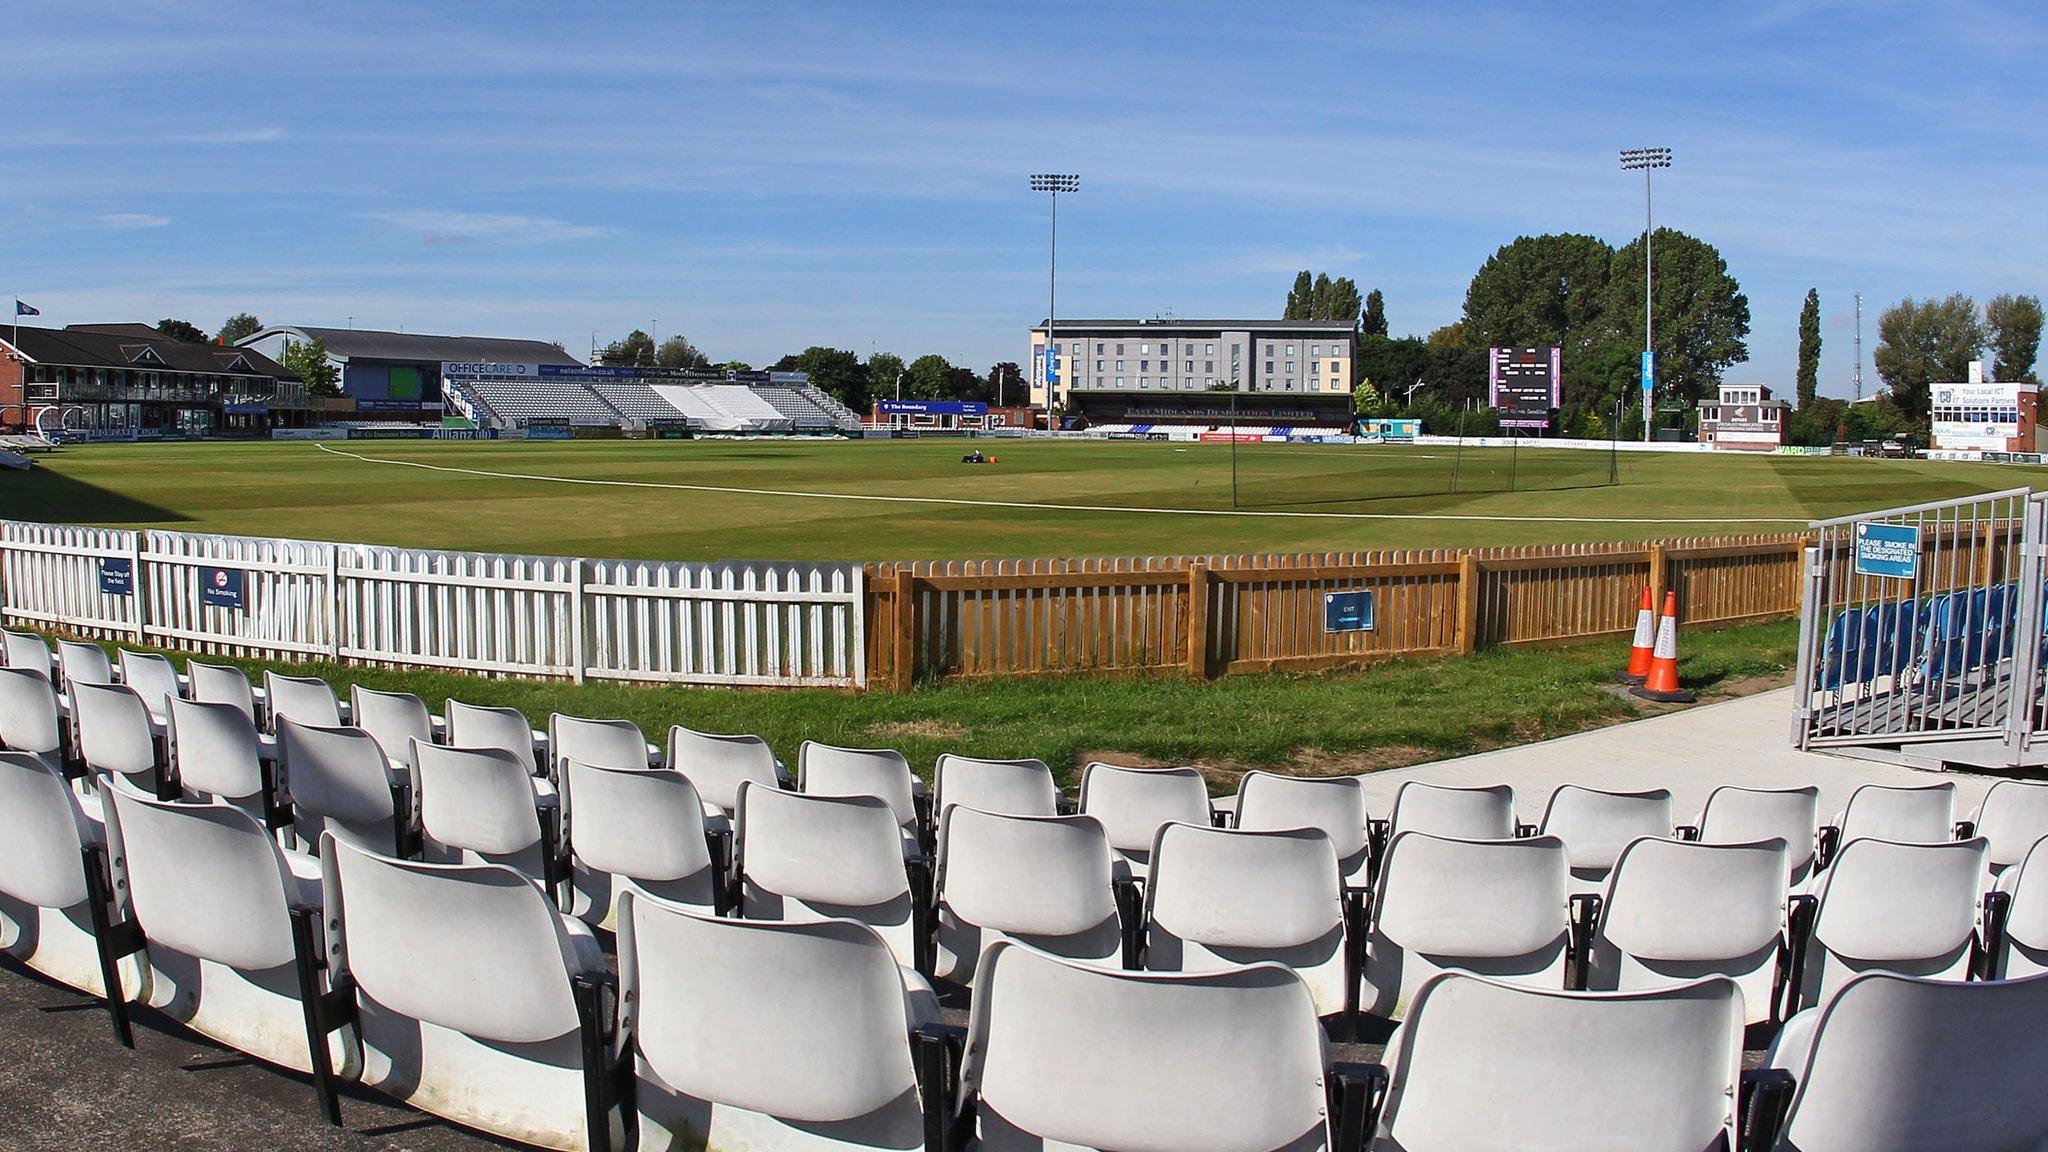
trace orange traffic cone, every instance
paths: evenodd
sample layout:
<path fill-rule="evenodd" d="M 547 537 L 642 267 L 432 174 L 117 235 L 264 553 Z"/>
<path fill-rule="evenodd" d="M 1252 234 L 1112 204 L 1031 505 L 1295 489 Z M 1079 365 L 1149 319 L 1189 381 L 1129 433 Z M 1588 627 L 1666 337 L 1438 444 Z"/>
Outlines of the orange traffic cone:
<path fill-rule="evenodd" d="M 1667 592 L 1657 631 L 1651 664 L 1645 683 L 1632 689 L 1633 695 L 1660 702 L 1693 702 L 1696 698 L 1694 693 L 1679 686 L 1677 668 L 1677 616 L 1675 591 Z"/>
<path fill-rule="evenodd" d="M 1616 680 L 1623 684 L 1640 685 L 1646 681 L 1652 664 L 1656 621 L 1651 589 L 1646 584 L 1641 594 L 1630 655 L 1625 670 L 1616 674 Z"/>

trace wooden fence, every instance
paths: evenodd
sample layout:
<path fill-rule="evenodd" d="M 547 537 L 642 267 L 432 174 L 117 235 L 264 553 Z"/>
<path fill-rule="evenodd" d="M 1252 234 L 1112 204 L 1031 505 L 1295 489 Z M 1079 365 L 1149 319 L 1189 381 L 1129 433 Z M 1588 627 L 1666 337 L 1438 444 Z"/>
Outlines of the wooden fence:
<path fill-rule="evenodd" d="M 1331 553 L 887 563 L 868 564 L 868 671 L 875 682 L 903 688 L 921 676 L 981 677 L 1047 673 L 1148 674 L 1179 670 L 1200 677 L 1248 671 L 1354 665 L 1396 656 L 1462 653 L 1483 647 L 1552 644 L 1631 633 L 1643 587 L 1677 592 L 1681 618 L 1691 625 L 1723 625 L 1790 617 L 1799 611 L 1800 556 L 1812 537 L 1801 534 L 1465 549 L 1429 549 Z M 1324 613 L 1327 593 L 1369 592 L 1375 616 L 1370 630 L 1326 631 Z"/>

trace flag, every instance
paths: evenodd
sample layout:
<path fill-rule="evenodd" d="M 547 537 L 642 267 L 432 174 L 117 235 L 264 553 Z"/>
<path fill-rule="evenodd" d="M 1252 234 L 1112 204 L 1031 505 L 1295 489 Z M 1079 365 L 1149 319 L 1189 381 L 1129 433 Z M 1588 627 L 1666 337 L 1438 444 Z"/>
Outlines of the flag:
<path fill-rule="evenodd" d="M 16 316 L 40 316 L 40 310 L 16 298 L 14 304 Z"/>

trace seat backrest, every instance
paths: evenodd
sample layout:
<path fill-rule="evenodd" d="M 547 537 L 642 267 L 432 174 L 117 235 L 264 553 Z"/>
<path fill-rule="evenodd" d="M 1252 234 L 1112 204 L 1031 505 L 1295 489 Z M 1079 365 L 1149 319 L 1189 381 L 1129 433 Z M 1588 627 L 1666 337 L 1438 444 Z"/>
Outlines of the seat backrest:
<path fill-rule="evenodd" d="M 742 784 L 736 818 L 736 853 L 743 882 L 767 893 L 804 902 L 849 907 L 875 906 L 906 896 L 908 889 L 899 823 L 886 801 L 874 796 L 830 796 L 784 791 L 750 782 Z"/>
<path fill-rule="evenodd" d="M 2036 843 L 2023 860 L 2000 877 L 1998 887 L 2009 895 L 2010 901 L 2004 925 L 2004 940 L 1999 954 L 1993 957 L 1995 975 L 2008 979 L 2034 976 L 2048 971 L 2048 838 Z"/>
<path fill-rule="evenodd" d="M 1822 878 L 1802 999 L 1810 1006 L 1828 998 L 1855 972 L 1873 969 L 1916 975 L 1964 977 L 1974 937 L 1974 922 L 1986 849 L 1983 839 L 1937 843 L 1906 843 L 1864 838 L 1847 842 Z"/>
<path fill-rule="evenodd" d="M 1146 894 L 1148 920 L 1154 930 L 1184 941 L 1230 949 L 1281 950 L 1319 941 L 1343 930 L 1342 883 L 1330 838 L 1319 829 L 1303 828 L 1269 831 L 1243 831 L 1172 822 L 1159 829 Z"/>
<path fill-rule="evenodd" d="M 1245 774 L 1239 785 L 1235 827 L 1248 831 L 1266 831 L 1296 828 L 1318 828 L 1328 836 L 1337 855 L 1347 884 L 1365 885 L 1368 860 L 1367 811 L 1363 782 L 1358 777 L 1295 777 L 1254 770 Z"/>
<path fill-rule="evenodd" d="M 57 698 L 49 678 L 38 671 L 11 666 L 0 668 L 0 744 L 15 751 L 55 755 L 61 751 L 63 742 Z"/>
<path fill-rule="evenodd" d="M 188 691 L 190 699 L 202 702 L 231 704 L 255 721 L 254 688 L 241 668 L 230 665 L 216 665 L 187 660 Z"/>
<path fill-rule="evenodd" d="M 325 914 L 330 924 L 338 922 L 341 962 L 336 968 L 353 976 L 361 991 L 392 1012 L 485 1039 L 507 1043 L 535 1043 L 565 1035 L 580 1027 L 569 977 L 569 946 L 553 908 L 536 885 L 510 868 L 491 864 L 431 864 L 398 860 L 348 844 L 330 833 L 321 837 Z"/>
<path fill-rule="evenodd" d="M 2001 779 L 1988 790 L 1978 810 L 1975 832 L 1987 840 L 1988 862 L 1993 869 L 2002 870 L 2020 862 L 2040 839 L 2048 835 L 2048 783 Z"/>
<path fill-rule="evenodd" d="M 47 642 L 39 634 L 10 630 L 0 630 L 0 644 L 4 644 L 5 666 L 14 669 L 40 672 L 47 679 L 54 679 L 55 668 L 53 654 Z"/>
<path fill-rule="evenodd" d="M 431 715 L 424 701 L 415 694 L 407 692 L 388 692 L 370 689 L 358 684 L 351 686 L 350 704 L 353 724 L 368 733 L 378 744 L 389 760 L 401 763 L 411 763 L 411 742 L 417 740 L 425 744 L 433 744 L 433 729 Z"/>
<path fill-rule="evenodd" d="M 530 774 L 537 774 L 539 770 L 535 757 L 533 731 L 527 717 L 516 708 L 472 705 L 451 698 L 445 702 L 446 739 L 449 746 L 468 748 L 495 748 L 509 752 L 518 759 Z"/>
<path fill-rule="evenodd" d="M 770 787 L 778 786 L 775 755 L 765 741 L 754 735 L 726 735 L 702 733 L 677 725 L 669 729 L 668 766 L 688 776 L 703 800 L 730 815 L 736 807 L 740 783 L 751 780 Z"/>
<path fill-rule="evenodd" d="M 913 826 L 917 818 L 911 769 L 902 754 L 893 750 L 843 748 L 806 740 L 799 751 L 798 786 L 805 793 L 822 796 L 873 796 L 884 800 L 896 815 L 899 824 L 906 827 Z"/>
<path fill-rule="evenodd" d="M 646 769 L 649 765 L 647 743 L 641 729 L 633 721 L 622 719 L 590 719 L 555 713 L 550 716 L 548 728 L 549 740 L 550 778 L 560 779 L 560 764 L 568 760 L 605 767 Z"/>
<path fill-rule="evenodd" d="M 72 685 L 72 710 L 77 727 L 80 756 L 93 771 L 145 778 L 152 777 L 157 763 L 155 739 L 148 711 L 141 697 L 124 685 L 83 682 Z"/>
<path fill-rule="evenodd" d="M 307 726 L 334 728 L 342 725 L 338 698 L 325 680 L 315 677 L 297 677 L 266 671 L 264 677 L 267 706 L 274 731 L 286 718 Z"/>
<path fill-rule="evenodd" d="M 1540 825 L 1540 833 L 1563 839 L 1574 872 L 1602 876 L 1613 867 L 1624 846 L 1641 837 L 1671 837 L 1674 832 L 1670 791 L 1662 789 L 1639 792 L 1612 792 L 1566 784 L 1553 790 Z"/>
<path fill-rule="evenodd" d="M 688 1097 L 801 1122 L 822 1123 L 851 1120 L 877 1112 L 914 1089 L 903 985 L 894 956 L 873 930 L 848 920 L 784 923 L 722 919 L 699 915 L 629 891 L 620 897 L 618 950 L 621 999 L 630 1012 L 635 1048 L 646 1069 L 670 1088 Z"/>
<path fill-rule="evenodd" d="M 1117 913 L 1113 898 L 1111 853 L 1100 823 L 1090 816 L 1022 816 L 986 812 L 963 805 L 951 805 L 941 817 L 936 874 L 939 902 L 952 914 L 978 927 L 1020 936 L 1063 937 L 1090 931 Z"/>
<path fill-rule="evenodd" d="M 180 688 L 177 671 L 171 661 L 162 655 L 134 652 L 123 649 L 119 655 L 122 682 L 140 696 L 152 714 L 161 718 L 167 714 L 169 701 L 180 698 Z"/>
<path fill-rule="evenodd" d="M 1206 783 L 1199 771 L 1191 767 L 1131 768 L 1096 762 L 1085 766 L 1079 787 L 1078 810 L 1099 820 L 1117 852 L 1144 858 L 1150 851 L 1159 828 L 1174 821 L 1205 825 L 1209 823 L 1211 811 Z"/>
<path fill-rule="evenodd" d="M 294 951 L 285 868 L 275 843 L 261 824 L 244 811 L 227 805 L 159 801 L 118 780 L 109 783 L 108 838 L 111 851 L 124 861 L 134 915 L 151 943 L 238 969 L 260 971 L 292 964 Z"/>
<path fill-rule="evenodd" d="M 1687 1152 L 1734 1147 L 1735 1101 L 1742 1060 L 1743 1016 L 1741 999 L 1733 982 L 1715 977 L 1655 991 L 1590 993 L 1520 987 L 1459 973 L 1445 973 L 1423 986 L 1386 1060 L 1392 1087 L 1382 1115 L 1387 1144 L 1411 1152 L 1510 1152 L 1526 1148 L 1597 1148 L 1652 1152 Z"/>
<path fill-rule="evenodd" d="M 1397 788 L 1389 819 L 1389 838 L 1409 830 L 1454 839 L 1509 839 L 1515 834 L 1515 814 L 1512 788 L 1505 784 L 1479 788 L 1445 786 L 1407 780 Z"/>
<path fill-rule="evenodd" d="M 1804 1066 L 1792 1068 L 1798 1084 L 1777 1147 L 1784 1152 L 2014 1152 L 2048 1146 L 2048 1097 L 2040 1089 L 2048 1079 L 2048 1046 L 2040 1042 L 2048 1023 L 2048 976 L 1986 982 L 1917 979 L 1879 973 L 1851 979 L 1821 1012 Z"/>
<path fill-rule="evenodd" d="M 1779 839 L 1786 843 L 1789 880 L 1796 886 L 1811 874 L 1816 843 L 1819 789 L 1815 786 L 1778 790 L 1720 786 L 1710 793 L 1700 817 L 1699 840 L 1711 844 L 1744 844 Z"/>
<path fill-rule="evenodd" d="M 1843 813 L 1840 829 L 1840 842 L 1845 845 L 1854 839 L 1871 838 L 1907 843 L 1935 843 L 1953 839 L 1955 785 L 1949 781 L 1930 785 L 1905 787 L 1865 784 L 1855 789 Z"/>
<path fill-rule="evenodd" d="M 530 850 L 542 839 L 533 780 L 516 758 L 504 750 L 453 748 L 415 741 L 409 752 L 418 781 L 421 830 L 430 850 L 455 857 L 465 850 L 490 856 L 505 856 Z"/>
<path fill-rule="evenodd" d="M 1389 843 L 1376 884 L 1375 930 L 1407 949 L 1433 955 L 1478 958 L 1524 955 L 1555 939 L 1567 922 L 1566 848 L 1554 835 L 1504 840 L 1464 840 L 1403 831 Z"/>
<path fill-rule="evenodd" d="M 1178 1152 L 1221 1150 L 1305 1150 L 1327 1148 L 1324 1039 L 1309 992 L 1298 977 L 1279 965 L 1262 964 L 1203 974 L 1121 972 L 1072 964 L 1015 944 L 998 942 L 984 955 L 971 1014 L 961 1088 L 979 1095 L 979 1125 L 989 1147 L 1058 1142 L 1091 1148 Z"/>
<path fill-rule="evenodd" d="M 319 727 L 284 718 L 277 725 L 280 768 L 293 805 L 303 812 L 358 827 L 392 820 L 394 813 L 388 762 L 374 740 L 359 728 Z"/>
<path fill-rule="evenodd" d="M 569 811 L 569 827 L 576 858 L 588 868 L 640 880 L 671 881 L 690 877 L 711 866 L 701 799 L 691 779 L 673 769 L 615 768 L 588 765 L 572 760 L 565 762 L 562 794 Z"/>
<path fill-rule="evenodd" d="M 74 684 L 111 684 L 115 682 L 113 666 L 104 649 L 96 644 L 74 641 L 59 640 L 55 643 L 59 667 L 67 687 Z"/>
<path fill-rule="evenodd" d="M 179 781 L 184 788 L 209 796 L 242 799 L 261 796 L 264 786 L 257 735 L 252 721 L 232 703 L 171 700 L 168 725 Z"/>
<path fill-rule="evenodd" d="M 0 893 L 39 908 L 69 908 L 88 899 L 82 866 L 83 820 L 75 793 L 58 771 L 34 755 L 19 751 L 0 752 Z M 38 674 L 17 669 L 4 670 L 24 677 Z"/>
<path fill-rule="evenodd" d="M 933 779 L 934 807 L 936 814 L 953 805 L 963 805 L 985 812 L 1022 816 L 1057 816 L 1059 793 L 1050 767 L 1038 759 L 998 760 L 943 754 L 937 758 Z"/>
<path fill-rule="evenodd" d="M 1609 945 L 1623 956 L 1639 960 L 1685 963 L 1710 963 L 1745 958 L 1775 947 L 1785 930 L 1790 890 L 1782 840 L 1743 845 L 1709 844 L 1645 837 L 1626 845 L 1609 879 L 1594 947 Z"/>

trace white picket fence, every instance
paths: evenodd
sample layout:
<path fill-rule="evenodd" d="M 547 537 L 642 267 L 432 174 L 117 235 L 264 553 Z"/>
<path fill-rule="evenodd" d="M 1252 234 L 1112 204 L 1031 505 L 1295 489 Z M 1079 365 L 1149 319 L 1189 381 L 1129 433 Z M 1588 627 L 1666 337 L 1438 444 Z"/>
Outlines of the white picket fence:
<path fill-rule="evenodd" d="M 202 653 L 252 658 L 314 659 L 542 677 L 761 686 L 863 686 L 866 680 L 862 573 L 857 565 L 631 561 L 420 550 L 380 546 L 0 521 L 0 617 L 7 621 Z"/>

